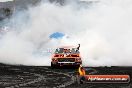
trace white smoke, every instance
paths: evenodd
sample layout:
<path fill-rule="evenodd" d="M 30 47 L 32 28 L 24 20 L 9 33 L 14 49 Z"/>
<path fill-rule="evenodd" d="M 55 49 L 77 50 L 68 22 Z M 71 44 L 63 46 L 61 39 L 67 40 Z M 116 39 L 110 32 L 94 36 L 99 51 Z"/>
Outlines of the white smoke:
<path fill-rule="evenodd" d="M 9 32 L 2 36 L 0 40 L 0 62 L 8 63 L 13 64 L 36 65 L 50 65 L 51 54 L 47 54 L 43 55 L 39 54 L 39 50 L 50 48 L 55 48 L 62 45 L 77 45 L 79 42 L 81 45 L 81 54 L 83 62 L 83 65 L 88 66 L 113 66 L 132 65 L 132 59 L 131 61 L 132 56 L 131 51 L 132 53 L 132 29 L 132 0 L 101 0 L 98 3 L 88 4 L 88 7 L 83 4 L 71 3 L 70 2 L 66 5 L 62 6 L 54 3 L 42 3 L 35 7 L 31 7 L 26 11 L 20 12 L 15 15 L 12 19 L 9 24 L 13 25 Z M 61 39 L 49 39 L 50 34 L 56 32 L 61 32 L 70 37 L 67 38 L 66 36 Z"/>

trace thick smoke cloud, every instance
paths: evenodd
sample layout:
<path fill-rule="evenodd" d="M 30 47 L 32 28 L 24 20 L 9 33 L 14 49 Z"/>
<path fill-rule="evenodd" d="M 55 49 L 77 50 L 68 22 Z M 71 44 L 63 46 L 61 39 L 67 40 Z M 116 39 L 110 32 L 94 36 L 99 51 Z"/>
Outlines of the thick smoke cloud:
<path fill-rule="evenodd" d="M 77 45 L 79 42 L 81 45 L 81 54 L 84 66 L 118 66 L 123 66 L 132 65 L 131 55 L 132 49 L 132 22 L 132 0 L 101 0 L 97 3 L 88 4 L 88 6 L 83 6 L 87 4 L 82 4 L 70 2 L 63 6 L 55 3 L 43 2 L 37 6 L 33 7 L 29 7 L 28 10 L 16 13 L 8 23 L 8 25 L 11 25 L 8 32 L 3 35 L 0 39 L 0 62 L 12 64 L 35 65 L 50 65 L 51 55 L 52 54 L 44 52 L 42 55 L 41 51 L 45 51 L 49 48 L 55 48 L 62 45 Z M 64 38 L 58 39 L 50 39 L 49 36 L 55 32 L 61 32 L 65 34 Z"/>

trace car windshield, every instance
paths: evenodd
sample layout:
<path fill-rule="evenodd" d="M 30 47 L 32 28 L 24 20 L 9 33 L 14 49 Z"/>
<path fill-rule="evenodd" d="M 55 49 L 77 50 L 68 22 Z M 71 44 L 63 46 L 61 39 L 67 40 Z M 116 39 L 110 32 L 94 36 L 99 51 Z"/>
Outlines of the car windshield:
<path fill-rule="evenodd" d="M 55 52 L 56 53 L 69 53 L 74 54 L 79 53 L 79 49 L 78 51 L 77 48 L 66 49 L 64 48 L 57 48 Z"/>

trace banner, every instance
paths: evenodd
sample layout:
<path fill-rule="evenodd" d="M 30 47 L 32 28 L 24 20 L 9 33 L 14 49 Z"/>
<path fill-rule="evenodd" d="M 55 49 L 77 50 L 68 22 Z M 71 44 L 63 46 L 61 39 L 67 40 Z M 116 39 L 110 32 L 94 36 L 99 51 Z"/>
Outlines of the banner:
<path fill-rule="evenodd" d="M 85 78 L 88 83 L 129 83 L 130 81 L 130 76 L 128 75 L 85 75 Z"/>

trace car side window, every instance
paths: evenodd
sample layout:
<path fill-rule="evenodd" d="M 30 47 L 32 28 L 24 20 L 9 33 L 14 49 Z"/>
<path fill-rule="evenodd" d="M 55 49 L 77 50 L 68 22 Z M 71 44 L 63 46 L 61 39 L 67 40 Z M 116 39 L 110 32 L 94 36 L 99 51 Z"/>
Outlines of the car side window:
<path fill-rule="evenodd" d="M 75 49 L 77 48 L 72 48 L 71 53 L 74 54 L 79 53 L 79 50 Z"/>
<path fill-rule="evenodd" d="M 59 48 L 59 53 L 63 53 L 63 49 L 65 48 Z"/>
<path fill-rule="evenodd" d="M 55 53 L 58 53 L 58 49 L 57 50 L 56 48 Z"/>

